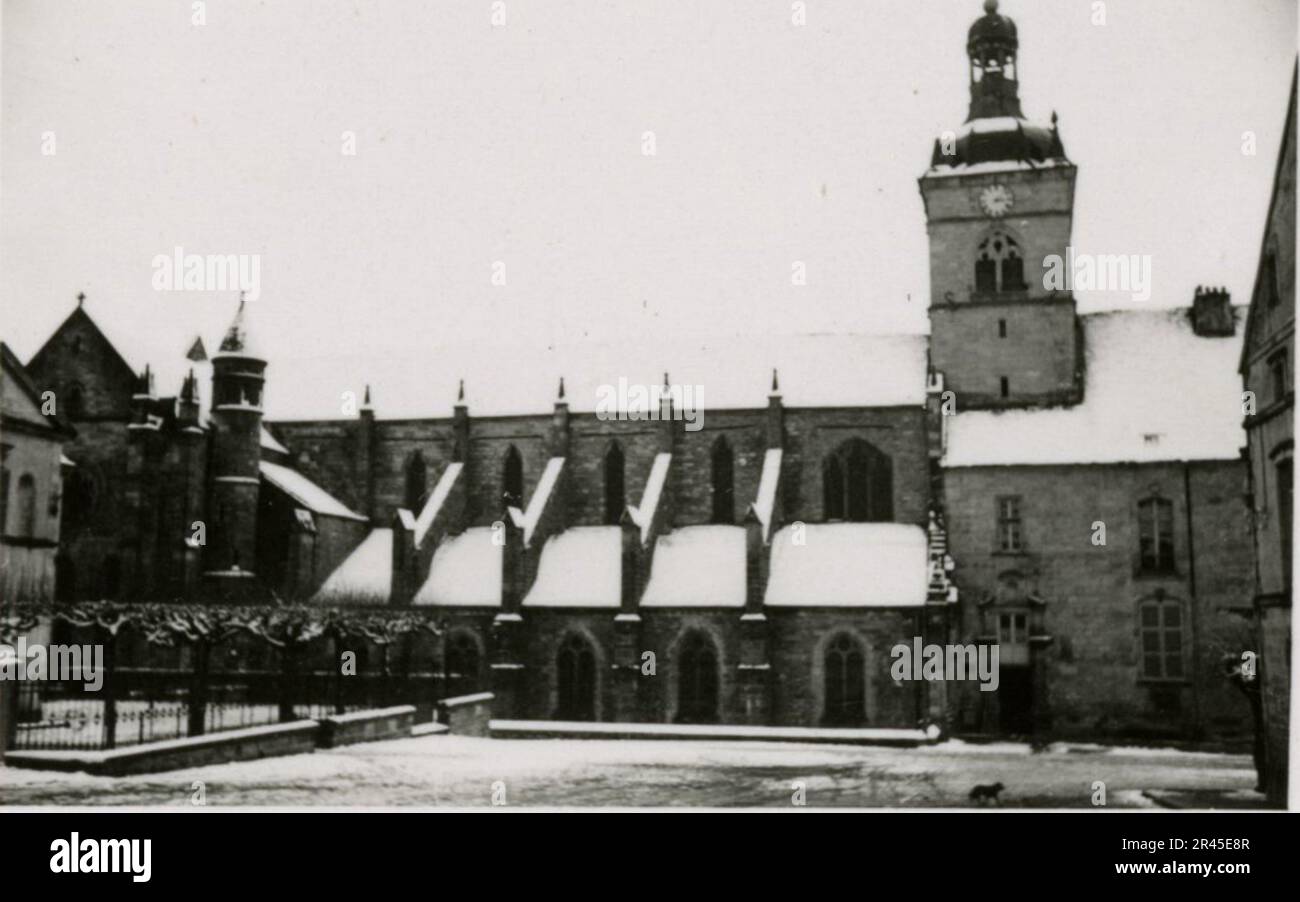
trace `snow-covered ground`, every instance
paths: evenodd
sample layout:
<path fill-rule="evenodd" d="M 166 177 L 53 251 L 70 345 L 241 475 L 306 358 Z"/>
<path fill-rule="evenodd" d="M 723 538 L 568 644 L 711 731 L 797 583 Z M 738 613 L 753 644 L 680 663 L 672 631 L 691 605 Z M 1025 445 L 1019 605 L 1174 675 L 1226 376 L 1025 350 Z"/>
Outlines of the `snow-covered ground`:
<path fill-rule="evenodd" d="M 936 746 L 906 749 L 765 742 L 599 740 L 502 740 L 443 735 L 365 744 L 303 755 L 118 778 L 0 768 L 0 805 L 190 805 L 197 781 L 202 783 L 207 806 L 486 806 L 492 804 L 495 783 L 504 786 L 505 804 L 524 806 L 744 806 L 791 807 L 799 785 L 808 807 L 966 807 L 972 786 L 1001 782 L 1003 807 L 1092 807 L 1093 783 L 1105 782 L 1108 807 L 1149 806 L 1142 790 L 1251 790 L 1255 778 L 1248 756 L 1058 743 L 1039 753 L 1017 743 L 982 745 L 948 742 Z"/>

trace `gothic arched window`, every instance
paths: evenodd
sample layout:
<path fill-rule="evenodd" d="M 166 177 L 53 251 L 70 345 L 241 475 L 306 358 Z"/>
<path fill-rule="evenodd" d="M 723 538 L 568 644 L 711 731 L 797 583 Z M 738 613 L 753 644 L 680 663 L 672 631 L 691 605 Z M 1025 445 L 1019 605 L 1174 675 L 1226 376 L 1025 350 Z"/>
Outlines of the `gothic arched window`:
<path fill-rule="evenodd" d="M 859 643 L 847 634 L 840 634 L 827 645 L 823 658 L 824 670 L 824 721 L 828 724 L 840 726 L 858 725 L 865 719 L 865 657 Z"/>
<path fill-rule="evenodd" d="M 609 447 L 606 453 L 604 462 L 605 524 L 615 525 L 619 523 L 626 505 L 625 486 L 625 461 L 623 453 L 618 443 L 614 442 Z"/>
<path fill-rule="evenodd" d="M 718 721 L 718 659 L 713 643 L 702 633 L 692 632 L 682 640 L 677 656 L 678 698 L 677 721 L 683 723 L 710 723 Z"/>
<path fill-rule="evenodd" d="M 416 451 L 408 460 L 405 470 L 405 485 L 404 504 L 405 508 L 419 514 L 427 497 L 427 469 L 426 464 L 420 451 Z"/>
<path fill-rule="evenodd" d="M 557 701 L 556 718 L 562 720 L 585 721 L 595 720 L 596 706 L 596 661 L 594 652 L 588 640 L 575 634 L 568 637 L 561 646 L 557 656 Z"/>
<path fill-rule="evenodd" d="M 502 491 L 506 505 L 522 507 L 523 497 L 523 468 L 522 459 L 516 447 L 512 445 L 507 449 L 504 459 L 502 470 Z"/>
<path fill-rule="evenodd" d="M 887 522 L 893 520 L 892 464 L 889 457 L 864 440 L 852 439 L 840 445 L 823 463 L 824 519 L 858 522 Z"/>
<path fill-rule="evenodd" d="M 1024 259 L 1018 242 L 1004 231 L 995 230 L 979 243 L 975 265 L 975 287 L 977 292 L 1022 291 L 1028 289 L 1024 279 Z"/>
<path fill-rule="evenodd" d="M 735 517 L 734 502 L 735 491 L 734 480 L 734 456 L 731 448 L 725 437 L 719 437 L 713 446 L 711 463 L 712 473 L 712 523 L 729 524 L 733 522 Z"/>

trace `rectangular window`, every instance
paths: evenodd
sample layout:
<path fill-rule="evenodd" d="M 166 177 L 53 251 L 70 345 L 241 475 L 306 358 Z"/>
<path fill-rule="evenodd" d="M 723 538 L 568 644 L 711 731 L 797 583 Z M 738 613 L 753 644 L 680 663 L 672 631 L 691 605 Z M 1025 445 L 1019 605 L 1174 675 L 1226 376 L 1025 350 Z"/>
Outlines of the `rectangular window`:
<path fill-rule="evenodd" d="M 1021 551 L 1023 538 L 1019 496 L 1005 496 L 997 499 L 997 524 L 998 546 L 1001 551 Z"/>
<path fill-rule="evenodd" d="M 998 638 L 999 644 L 1012 645 L 1024 644 L 1028 642 L 1027 615 L 1022 612 L 1008 612 L 999 615 L 999 623 Z"/>
<path fill-rule="evenodd" d="M 1140 606 L 1140 636 L 1142 660 L 1142 674 L 1145 679 L 1175 680 L 1184 678 L 1183 622 L 1181 605 L 1175 601 L 1149 601 Z"/>
<path fill-rule="evenodd" d="M 1275 402 L 1284 399 L 1287 393 L 1286 362 L 1286 355 L 1284 351 L 1270 358 L 1268 362 L 1271 396 L 1270 400 Z"/>
<path fill-rule="evenodd" d="M 1009 378 L 1004 376 L 1000 378 L 1000 389 L 1001 397 L 1005 399 L 1009 397 Z"/>
<path fill-rule="evenodd" d="M 1005 319 L 1000 319 L 998 322 L 998 326 L 999 338 L 1007 338 L 1007 324 Z"/>
<path fill-rule="evenodd" d="M 1172 572 L 1175 567 L 1173 537 L 1173 502 L 1159 498 L 1150 498 L 1139 503 L 1140 566 L 1143 571 L 1154 572 Z"/>

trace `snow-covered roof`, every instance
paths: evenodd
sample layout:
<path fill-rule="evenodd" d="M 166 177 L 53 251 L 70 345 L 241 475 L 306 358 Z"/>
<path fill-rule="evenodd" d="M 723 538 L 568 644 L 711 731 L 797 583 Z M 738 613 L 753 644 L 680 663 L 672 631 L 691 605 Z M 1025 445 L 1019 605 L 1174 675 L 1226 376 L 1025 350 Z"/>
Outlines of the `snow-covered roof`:
<path fill-rule="evenodd" d="M 285 466 L 267 461 L 260 461 L 260 474 L 269 482 L 287 494 L 300 505 L 316 514 L 332 516 L 363 521 L 368 519 L 349 509 L 325 490 L 300 473 Z"/>
<path fill-rule="evenodd" d="M 444 538 L 435 551 L 426 581 L 415 595 L 413 604 L 437 606 L 472 606 L 499 607 L 501 603 L 502 577 L 502 546 L 494 541 L 492 527 L 477 527 L 466 530 L 457 536 Z"/>
<path fill-rule="evenodd" d="M 603 608 L 616 608 L 620 606 L 622 563 L 621 528 L 616 526 L 573 527 L 548 539 L 542 550 L 537 577 L 532 588 L 522 602 L 524 607 Z"/>
<path fill-rule="evenodd" d="M 989 161 L 954 166 L 948 165 L 940 165 L 932 167 L 925 173 L 925 178 L 932 178 L 954 176 L 964 176 L 1025 171 L 1034 171 L 1069 167 L 1074 165 L 1064 160 L 1047 160 L 1030 162 L 1021 160 Z"/>
<path fill-rule="evenodd" d="M 417 547 L 421 546 L 425 537 L 450 493 L 452 488 L 463 470 L 463 462 L 451 462 L 444 470 L 437 484 L 414 523 L 414 542 Z"/>
<path fill-rule="evenodd" d="M 744 607 L 747 569 L 745 528 L 727 525 L 703 525 L 680 528 L 658 538 L 649 581 L 641 601 L 641 607 Z"/>
<path fill-rule="evenodd" d="M 242 297 L 234 319 L 228 328 L 214 358 L 233 356 L 265 361 L 267 359 L 255 337 L 255 330 L 250 328 L 250 316 L 247 303 Z"/>
<path fill-rule="evenodd" d="M 914 607 L 926 604 L 928 581 L 928 551 L 926 531 L 917 525 L 890 523 L 835 523 L 790 525 L 777 532 L 771 543 L 771 563 L 765 605 L 792 607 Z"/>
<path fill-rule="evenodd" d="M 778 369 L 785 404 L 791 407 L 922 406 L 926 402 L 926 335 L 891 335 L 806 334 L 738 336 L 716 339 L 637 340 L 613 344 L 589 343 L 548 347 L 542 343 L 494 348 L 473 345 L 430 347 L 417 352 L 356 356 L 339 355 L 275 357 L 266 395 L 267 414 L 270 419 L 338 419 L 340 391 L 353 390 L 359 398 L 366 384 L 372 385 L 376 415 L 385 419 L 451 416 L 459 379 L 465 379 L 465 402 L 472 416 L 547 414 L 553 409 L 559 378 L 565 378 L 567 402 L 574 413 L 594 413 L 604 394 L 620 386 L 661 386 L 666 372 L 672 385 L 701 387 L 692 402 L 708 410 L 765 408 L 773 368 Z M 504 376 L 501 361 L 509 361 Z"/>
<path fill-rule="evenodd" d="M 389 528 L 379 528 L 371 531 L 362 542 L 335 568 L 315 595 L 313 601 L 320 602 L 343 597 L 353 600 L 367 598 L 382 602 L 389 598 L 391 589 L 393 530 Z"/>
<path fill-rule="evenodd" d="M 1086 359 L 1084 398 L 1080 405 L 1053 409 L 960 412 L 948 418 L 944 466 L 1064 464 L 1236 459 L 1246 439 L 1242 429 L 1241 384 L 1235 367 L 1242 345 L 1241 328 L 1231 337 L 1200 337 L 1193 332 L 1188 308 L 1109 312 L 1082 316 Z"/>

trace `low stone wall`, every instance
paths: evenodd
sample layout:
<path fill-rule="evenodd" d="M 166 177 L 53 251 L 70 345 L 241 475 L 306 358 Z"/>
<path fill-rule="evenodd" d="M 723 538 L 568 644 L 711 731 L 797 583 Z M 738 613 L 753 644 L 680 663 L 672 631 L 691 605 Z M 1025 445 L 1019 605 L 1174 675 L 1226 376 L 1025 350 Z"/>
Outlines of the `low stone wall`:
<path fill-rule="evenodd" d="M 326 717 L 320 721 L 319 746 L 323 748 L 332 748 L 343 745 L 408 737 L 411 733 L 416 710 L 414 706 L 406 705 L 381 709 L 362 711 Z"/>
<path fill-rule="evenodd" d="M 316 748 L 320 726 L 316 721 L 305 720 L 295 722 L 254 727 L 148 744 L 110 751 L 9 751 L 6 764 L 46 770 L 83 771 L 91 774 L 114 776 L 139 773 L 151 773 L 214 764 L 312 752 Z"/>
<path fill-rule="evenodd" d="M 489 736 L 494 694 L 486 692 L 440 700 L 437 707 L 438 721 L 446 725 L 450 734 L 476 736 Z"/>

